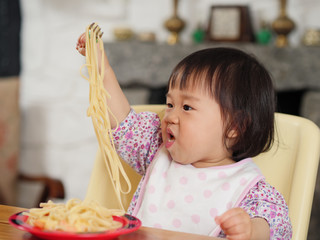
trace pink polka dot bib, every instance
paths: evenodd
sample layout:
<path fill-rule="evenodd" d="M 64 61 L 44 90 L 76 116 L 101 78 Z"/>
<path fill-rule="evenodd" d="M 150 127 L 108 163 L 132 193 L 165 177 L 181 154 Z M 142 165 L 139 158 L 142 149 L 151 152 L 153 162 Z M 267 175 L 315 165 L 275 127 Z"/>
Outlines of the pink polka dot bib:
<path fill-rule="evenodd" d="M 231 208 L 238 206 L 241 201 L 252 187 L 263 177 L 258 167 L 248 158 L 234 164 L 224 166 L 204 168 L 196 168 L 191 165 L 182 165 L 172 161 L 166 149 L 161 147 L 149 168 L 144 181 L 142 187 L 136 207 L 133 214 L 142 220 L 142 224 L 146 226 L 191 233 L 213 236 L 218 236 L 221 230 L 219 226 L 215 222 L 214 218 Z"/>

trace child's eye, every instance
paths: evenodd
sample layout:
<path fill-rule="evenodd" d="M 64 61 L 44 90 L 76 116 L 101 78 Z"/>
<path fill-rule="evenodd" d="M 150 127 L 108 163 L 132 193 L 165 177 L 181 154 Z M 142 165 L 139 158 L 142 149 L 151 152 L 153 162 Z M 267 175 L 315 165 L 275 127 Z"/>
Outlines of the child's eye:
<path fill-rule="evenodd" d="M 174 106 L 170 103 L 167 103 L 167 108 L 172 108 Z"/>
<path fill-rule="evenodd" d="M 193 108 L 188 105 L 183 105 L 183 110 L 188 111 L 193 110 L 191 109 Z"/>

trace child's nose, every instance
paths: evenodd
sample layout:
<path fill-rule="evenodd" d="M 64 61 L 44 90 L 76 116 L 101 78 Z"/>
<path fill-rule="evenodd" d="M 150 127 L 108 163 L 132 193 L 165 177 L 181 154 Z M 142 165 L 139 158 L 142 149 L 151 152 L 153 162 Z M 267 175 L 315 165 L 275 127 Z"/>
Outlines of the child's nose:
<path fill-rule="evenodd" d="M 173 124 L 177 124 L 179 121 L 179 115 L 177 111 L 178 110 L 173 109 L 171 110 L 167 113 L 166 114 L 165 118 L 167 122 Z"/>

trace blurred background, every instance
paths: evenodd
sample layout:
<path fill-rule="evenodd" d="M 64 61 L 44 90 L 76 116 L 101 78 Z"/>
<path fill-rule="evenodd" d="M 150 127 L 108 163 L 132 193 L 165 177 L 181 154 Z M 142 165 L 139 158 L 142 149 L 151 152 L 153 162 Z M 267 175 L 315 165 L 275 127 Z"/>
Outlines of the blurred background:
<path fill-rule="evenodd" d="M 256 55 L 269 70 L 273 76 L 279 99 L 279 111 L 306 117 L 320 125 L 320 15 L 320 0 L 314 0 L 179 0 L 0 0 L 0 7 L 0 113 L 0 199 L 1 203 L 26 207 L 36 206 L 40 200 L 45 200 L 49 198 L 65 201 L 71 198 L 84 199 L 98 145 L 90 119 L 86 115 L 88 104 L 88 83 L 80 75 L 80 68 L 86 61 L 75 49 L 77 39 L 90 23 L 97 22 L 104 33 L 105 50 L 122 86 L 131 104 L 163 103 L 166 83 L 172 69 L 183 57 L 196 50 L 203 48 L 223 45 L 237 47 Z M 225 6 L 231 7 L 235 12 L 226 11 L 218 18 L 215 10 Z M 230 23 L 234 33 L 223 32 L 219 27 Z M 318 205 L 313 210 L 313 224 L 317 225 Z M 232 20 L 237 14 L 241 14 L 241 21 Z M 318 202 L 318 186 L 314 202 Z M 284 23 L 280 21 L 279 17 L 285 17 Z"/>

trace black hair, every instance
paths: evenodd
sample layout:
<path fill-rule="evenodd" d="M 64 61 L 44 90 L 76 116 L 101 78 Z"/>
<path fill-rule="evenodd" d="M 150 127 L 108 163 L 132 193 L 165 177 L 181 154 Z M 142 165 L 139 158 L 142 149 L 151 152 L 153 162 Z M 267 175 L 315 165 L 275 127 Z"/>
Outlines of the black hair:
<path fill-rule="evenodd" d="M 254 57 L 240 50 L 232 48 L 210 48 L 195 52 L 183 59 L 174 69 L 169 80 L 167 89 L 179 87 L 181 90 L 196 87 L 201 88 L 220 105 L 221 113 L 223 119 L 225 123 L 224 136 L 224 143 L 228 150 L 232 155 L 232 159 L 236 161 L 255 156 L 270 149 L 273 143 L 274 137 L 274 117 L 276 102 L 275 92 L 270 74 L 262 64 Z M 231 130 L 236 130 L 236 134 L 231 144 L 227 144 L 228 136 Z"/>

